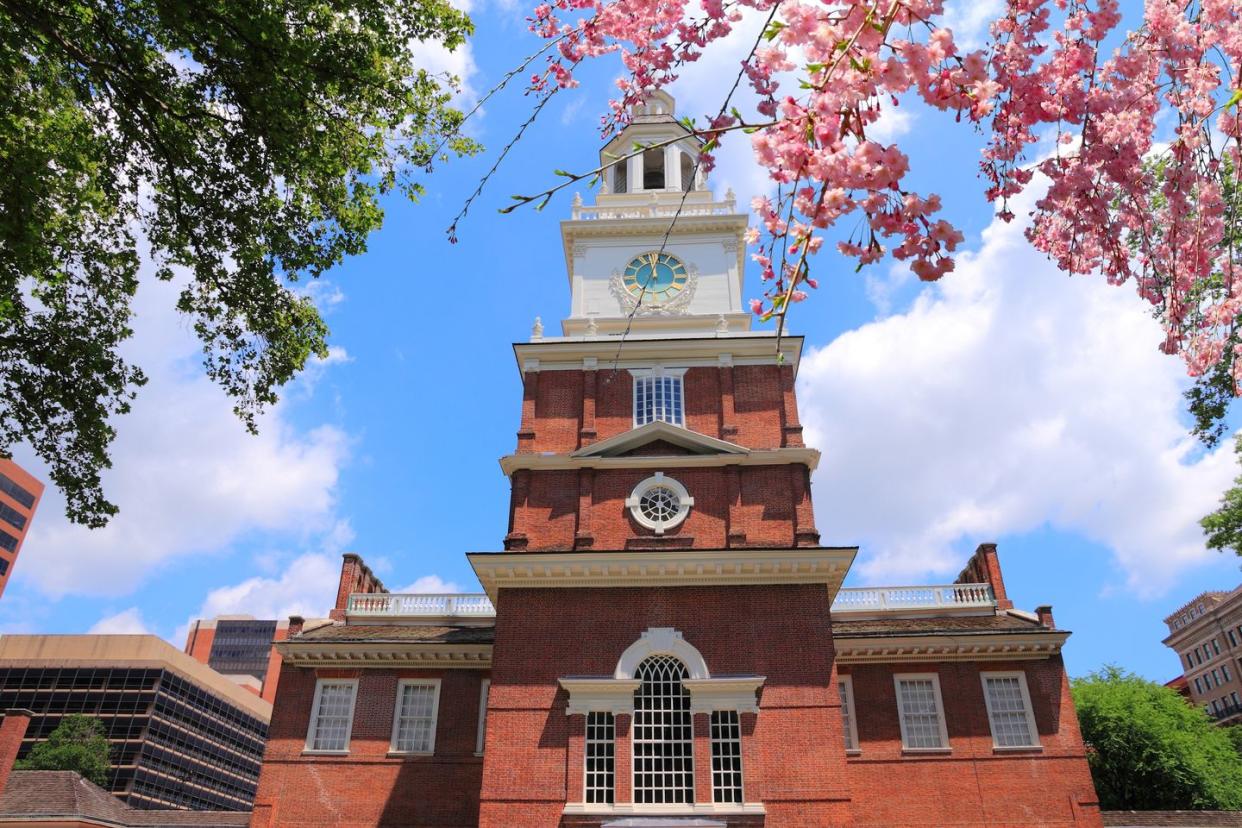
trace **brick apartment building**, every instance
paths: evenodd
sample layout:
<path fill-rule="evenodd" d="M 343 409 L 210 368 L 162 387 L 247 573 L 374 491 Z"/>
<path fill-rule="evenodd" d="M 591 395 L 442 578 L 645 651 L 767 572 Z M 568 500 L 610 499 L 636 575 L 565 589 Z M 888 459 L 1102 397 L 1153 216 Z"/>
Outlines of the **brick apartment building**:
<path fill-rule="evenodd" d="M 264 620 L 245 615 L 234 615 L 193 621 L 187 634 L 185 653 L 270 703 L 275 699 L 282 657 L 273 644 L 288 637 L 288 620 Z"/>
<path fill-rule="evenodd" d="M 1185 687 L 1182 692 L 1195 704 L 1201 707 L 1220 724 L 1242 724 L 1242 584 L 1231 591 L 1214 591 L 1201 594 L 1164 619 L 1170 633 L 1162 642 L 1177 654 L 1184 672 Z"/>
<path fill-rule="evenodd" d="M 390 595 L 356 555 L 345 556 L 332 623 L 309 630 L 292 618 L 287 640 L 277 644 L 283 664 L 253 817 L 253 826 L 577 826 L 671 828 L 743 826 L 1100 826 L 1101 819 L 1060 654 L 1069 633 L 1055 627 L 1050 607 L 1021 612 L 1008 599 L 995 546 L 982 544 L 953 585 L 841 589 L 857 549 L 822 545 L 812 510 L 810 476 L 821 456 L 803 443 L 794 386 L 803 340 L 753 331 L 743 306 L 744 216 L 729 197 L 717 203 L 691 161 L 697 148 L 688 137 L 613 168 L 595 205 L 576 204 L 562 231 L 572 306 L 560 337 L 545 337 L 538 321 L 530 341 L 514 346 L 524 389 L 516 451 L 500 460 L 513 492 L 503 551 L 469 554 L 483 595 Z M 668 96 L 658 92 L 604 154 L 683 135 Z M 681 216 L 663 245 L 674 212 Z"/>
<path fill-rule="evenodd" d="M 0 596 L 2 596 L 36 511 L 45 486 L 10 459 L 0 457 Z"/>

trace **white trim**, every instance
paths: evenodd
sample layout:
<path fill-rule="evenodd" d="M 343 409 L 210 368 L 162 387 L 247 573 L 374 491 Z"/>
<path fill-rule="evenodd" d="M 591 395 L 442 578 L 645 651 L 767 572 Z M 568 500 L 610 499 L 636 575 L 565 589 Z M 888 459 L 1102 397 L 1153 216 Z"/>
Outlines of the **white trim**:
<path fill-rule="evenodd" d="M 438 708 L 441 686 L 441 678 L 418 678 L 416 679 L 402 679 L 398 681 L 395 700 L 389 748 L 389 755 L 434 755 L 438 721 Z M 405 751 L 397 749 L 397 739 L 401 713 L 401 704 L 403 696 L 403 689 L 408 686 L 433 687 L 429 746 L 427 750 L 417 750 Z"/>
<path fill-rule="evenodd" d="M 953 661 L 997 661 L 1043 660 L 1057 654 L 1070 634 L 1063 631 L 1042 630 L 1037 632 L 1005 634 L 971 635 L 940 634 L 919 636 L 869 637 L 850 638 L 845 636 L 835 636 L 833 641 L 837 662 L 841 664 L 930 662 Z"/>
<path fill-rule="evenodd" d="M 565 715 L 585 714 L 591 712 L 608 712 L 616 714 L 633 714 L 633 695 L 642 683 L 637 679 L 625 679 L 586 677 L 578 678 L 566 677 L 559 679 L 559 684 L 570 694 Z"/>
<path fill-rule="evenodd" d="M 352 725 L 358 692 L 358 678 L 317 678 L 315 686 L 313 703 L 308 724 L 304 752 L 312 754 L 322 754 L 341 755 L 349 753 L 352 734 Z M 326 684 L 334 684 L 349 685 L 351 689 L 349 711 L 345 734 L 345 748 L 340 750 L 334 749 L 318 749 L 313 746 L 317 732 L 317 722 L 322 696 L 322 687 Z"/>
<path fill-rule="evenodd" d="M 790 549 L 748 548 L 721 550 L 685 549 L 665 549 L 599 552 L 511 553 L 468 553 L 468 558 L 484 590 L 495 602 L 501 588 L 549 588 L 713 585 L 822 584 L 827 586 L 826 601 L 832 600 L 857 552 L 856 548 L 803 547 Z"/>
<path fill-rule="evenodd" d="M 727 452 L 670 456 L 662 455 L 612 457 L 573 453 L 555 454 L 520 453 L 501 457 L 498 461 L 504 474 L 508 476 L 519 470 L 634 469 L 657 469 L 673 466 L 680 468 L 713 468 L 727 466 L 765 466 L 801 464 L 813 472 L 817 467 L 821 456 L 818 450 L 811 448 L 784 447 L 775 449 L 749 450 L 743 453 Z"/>
<path fill-rule="evenodd" d="M 766 814 L 765 808 L 761 802 L 739 804 L 733 803 L 684 803 L 662 804 L 625 803 L 605 804 L 567 803 L 562 814 L 568 815 L 663 816 L 691 816 L 723 814 Z"/>
<path fill-rule="evenodd" d="M 638 639 L 623 652 L 614 670 L 613 678 L 617 680 L 635 680 L 634 675 L 636 669 L 645 659 L 653 655 L 670 655 L 680 660 L 685 665 L 689 679 L 707 679 L 711 678 L 706 662 L 699 650 L 684 640 L 682 633 L 674 628 L 664 627 L 652 627 L 643 632 Z"/>
<path fill-rule="evenodd" d="M 903 752 L 947 752 L 951 750 L 947 730 L 945 714 L 938 673 L 899 673 L 893 675 Z M 904 706 L 902 700 L 901 685 L 902 681 L 930 681 L 932 686 L 941 745 L 937 747 L 911 747 L 906 730 Z"/>
<path fill-rule="evenodd" d="M 993 747 L 997 750 L 1011 750 L 1036 749 L 1041 747 L 1025 671 L 981 671 L 980 676 L 988 716 L 989 728 L 993 738 Z M 1017 678 L 1024 707 L 1024 712 L 1028 730 L 1034 741 L 1026 745 L 998 745 L 996 741 L 992 704 L 987 682 L 989 678 Z"/>
<path fill-rule="evenodd" d="M 694 499 L 680 482 L 670 477 L 666 477 L 663 472 L 657 472 L 652 476 L 647 478 L 638 483 L 625 501 L 625 505 L 630 509 L 631 515 L 636 522 L 659 535 L 680 525 L 684 522 L 694 504 Z M 672 491 L 678 500 L 678 512 L 666 521 L 656 521 L 649 518 L 642 512 L 641 499 L 648 492 L 657 488 L 664 488 Z"/>
<path fill-rule="evenodd" d="M 733 676 L 725 678 L 683 679 L 682 683 L 691 694 L 691 713 L 710 713 L 718 711 L 727 711 L 740 713 L 759 713 L 759 707 L 756 695 L 766 680 L 765 676 Z"/>
<path fill-rule="evenodd" d="M 656 440 L 662 440 L 692 451 L 697 455 L 726 454 L 747 455 L 751 450 L 740 445 L 708 436 L 685 427 L 658 420 L 580 448 L 568 455 L 575 458 L 598 457 L 613 457 Z"/>
<path fill-rule="evenodd" d="M 644 319 L 634 319 L 635 334 L 626 340 L 623 358 L 616 363 L 617 347 L 612 337 L 545 337 L 542 341 L 514 344 L 517 363 L 523 371 L 572 370 L 581 372 L 583 358 L 592 357 L 611 367 L 615 362 L 619 370 L 649 367 L 654 360 L 676 360 L 679 367 L 719 367 L 719 353 L 731 353 L 735 365 L 789 365 L 797 374 L 804 338 L 800 336 L 784 336 L 778 353 L 774 332 L 763 331 L 717 334 L 709 330 L 688 334 L 642 331 Z M 713 330 L 718 320 L 714 314 L 703 317 L 703 324 Z M 743 312 L 736 314 L 738 320 L 748 321 L 751 314 Z M 734 314 L 728 314 L 731 330 L 734 330 Z M 744 255 L 745 245 L 741 245 L 739 256 Z M 624 326 L 625 318 L 617 320 Z"/>
<path fill-rule="evenodd" d="M 476 755 L 482 756 L 484 752 L 485 732 L 487 713 L 488 700 L 491 682 L 490 678 L 481 679 L 480 688 L 479 710 L 477 722 Z"/>
<path fill-rule="evenodd" d="M 292 639 L 278 642 L 274 645 L 285 661 L 292 665 L 318 667 L 357 667 L 361 664 L 408 668 L 487 670 L 491 665 L 493 644 L 428 644 L 407 641 L 402 642 L 348 641 L 341 640 L 303 641 Z"/>
<path fill-rule="evenodd" d="M 839 689 L 844 691 L 844 703 L 848 710 L 849 727 L 848 742 L 845 747 L 846 753 L 852 755 L 861 753 L 861 747 L 858 739 L 857 728 L 857 716 L 852 685 L 852 677 L 848 675 L 838 675 Z"/>
<path fill-rule="evenodd" d="M 687 368 L 667 368 L 659 364 L 646 368 L 630 368 L 632 392 L 631 398 L 632 406 L 632 428 L 636 429 L 654 422 L 663 422 L 685 429 L 686 414 L 685 409 L 685 389 L 684 378 Z M 677 380 L 675 385 L 680 417 L 680 422 L 672 422 L 654 417 L 655 408 L 652 402 L 653 419 L 649 422 L 640 424 L 638 420 L 640 412 L 638 402 L 639 380 L 665 377 Z"/>

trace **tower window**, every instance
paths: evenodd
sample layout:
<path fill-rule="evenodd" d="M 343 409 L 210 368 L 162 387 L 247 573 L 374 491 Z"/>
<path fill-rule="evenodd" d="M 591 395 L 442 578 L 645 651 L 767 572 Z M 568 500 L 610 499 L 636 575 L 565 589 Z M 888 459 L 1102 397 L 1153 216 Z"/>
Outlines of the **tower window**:
<path fill-rule="evenodd" d="M 894 676 L 899 712 L 899 720 L 903 750 L 945 750 L 949 747 L 943 712 L 938 676 L 934 674 L 900 674 Z"/>
<path fill-rule="evenodd" d="M 611 712 L 593 712 L 587 713 L 586 724 L 585 757 L 585 799 L 586 803 L 609 804 L 614 802 L 615 779 L 615 728 L 614 717 Z"/>
<path fill-rule="evenodd" d="M 712 767 L 713 801 L 717 803 L 743 803 L 740 717 L 736 711 L 713 711 L 710 718 Z"/>
<path fill-rule="evenodd" d="M 642 155 L 643 169 L 643 190 L 662 190 L 665 186 L 665 153 L 663 147 L 644 150 Z"/>
<path fill-rule="evenodd" d="M 983 673 L 982 677 L 989 720 L 995 746 L 999 748 L 1012 747 L 1038 747 L 1038 741 L 1024 672 L 1007 673 Z"/>
<path fill-rule="evenodd" d="M 622 194 L 628 192 L 628 158 L 614 164 L 612 168 L 612 184 L 613 182 L 612 192 Z"/>
<path fill-rule="evenodd" d="M 689 155 L 685 153 L 679 153 L 680 163 L 681 187 L 682 191 L 689 192 L 695 189 L 694 184 L 694 174 L 695 170 L 693 161 Z"/>
<path fill-rule="evenodd" d="M 315 751 L 348 752 L 357 680 L 322 680 L 317 681 L 314 706 L 311 715 L 306 750 Z"/>
<path fill-rule="evenodd" d="M 637 485 L 625 502 L 636 522 L 660 535 L 678 526 L 685 520 L 694 501 L 681 483 L 658 472 Z"/>
<path fill-rule="evenodd" d="M 634 373 L 634 426 L 639 427 L 655 421 L 659 421 L 684 427 L 683 394 L 683 372 L 658 370 L 647 373 Z"/>
<path fill-rule="evenodd" d="M 642 683 L 635 692 L 633 726 L 633 795 L 635 804 L 665 804 L 694 803 L 693 759 L 693 732 L 690 695 L 682 683 L 688 672 L 682 662 L 668 655 L 654 655 L 641 662 L 634 674 Z"/>

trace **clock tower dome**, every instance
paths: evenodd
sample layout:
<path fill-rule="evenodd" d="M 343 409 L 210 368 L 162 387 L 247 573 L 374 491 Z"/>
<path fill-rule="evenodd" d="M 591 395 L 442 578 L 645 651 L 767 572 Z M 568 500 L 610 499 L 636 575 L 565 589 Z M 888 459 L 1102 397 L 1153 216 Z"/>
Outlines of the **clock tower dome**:
<path fill-rule="evenodd" d="M 744 311 L 742 295 L 747 215 L 738 212 L 732 191 L 718 201 L 697 166 L 700 143 L 675 117 L 674 101 L 667 93 L 657 92 L 633 114 L 632 123 L 600 149 L 600 165 L 606 168 L 594 205 L 575 198 L 571 218 L 560 225 L 571 292 L 571 313 L 562 323 L 564 335 L 615 334 L 623 331 L 673 333 L 750 330 L 750 314 Z M 652 147 L 633 155 L 636 146 Z"/>

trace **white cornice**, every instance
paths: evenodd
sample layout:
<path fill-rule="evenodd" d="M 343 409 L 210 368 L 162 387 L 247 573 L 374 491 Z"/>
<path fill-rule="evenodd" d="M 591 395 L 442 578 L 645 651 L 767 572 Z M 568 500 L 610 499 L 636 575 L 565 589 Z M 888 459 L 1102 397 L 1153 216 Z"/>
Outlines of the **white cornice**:
<path fill-rule="evenodd" d="M 739 713 L 758 713 L 759 709 L 756 694 L 765 681 L 765 676 L 740 676 L 700 679 L 683 679 L 682 683 L 691 694 L 691 712 L 735 711 Z"/>
<path fill-rule="evenodd" d="M 487 595 L 496 602 L 500 588 L 652 587 L 671 586 L 790 584 L 825 584 L 829 603 L 837 591 L 857 552 L 857 547 L 827 548 L 733 549 L 724 550 L 678 549 L 634 551 L 529 553 L 525 552 L 471 553 L 467 556 Z"/>
<path fill-rule="evenodd" d="M 820 451 L 810 448 L 780 448 L 768 450 L 752 450 L 745 454 L 680 455 L 605 457 L 586 457 L 563 454 L 548 455 L 531 453 L 507 455 L 499 460 L 503 472 L 508 476 L 521 469 L 537 470 L 602 469 L 656 469 L 720 467 L 729 465 L 758 466 L 801 464 L 814 472 L 820 459 Z"/>
<path fill-rule="evenodd" d="M 848 664 L 947 661 L 999 661 L 1045 659 L 1058 653 L 1070 634 L 1063 631 L 1048 631 L 1035 633 L 862 637 L 854 638 L 834 634 L 833 642 L 838 663 Z"/>
<path fill-rule="evenodd" d="M 579 449 L 571 453 L 573 457 L 614 456 L 657 440 L 661 440 L 694 451 L 699 454 L 714 454 L 718 453 L 742 455 L 750 452 L 745 447 L 658 420 Z"/>
<path fill-rule="evenodd" d="M 491 665 L 493 644 L 439 644 L 411 642 L 337 641 L 299 641 L 292 639 L 276 643 L 275 647 L 286 663 L 307 667 L 343 666 L 489 669 Z"/>
<path fill-rule="evenodd" d="M 552 338 L 513 345 L 519 369 L 524 374 L 529 370 L 584 370 L 584 360 L 594 359 L 600 370 L 646 368 L 657 362 L 677 367 L 720 367 L 723 356 L 729 356 L 733 365 L 790 365 L 797 374 L 803 343 L 802 336 L 781 337 L 779 353 L 776 338 L 770 331 L 755 332 L 684 336 L 628 337 L 619 351 L 618 337 L 590 337 Z"/>
<path fill-rule="evenodd" d="M 614 714 L 629 714 L 634 712 L 634 694 L 643 682 L 638 679 L 616 679 L 612 677 L 591 678 L 585 677 L 568 677 L 559 679 L 560 685 L 568 692 L 569 698 L 566 710 L 566 715 L 585 714 L 591 712 L 610 712 Z"/>
<path fill-rule="evenodd" d="M 670 233 L 671 215 L 658 215 L 649 217 L 576 220 L 562 220 L 561 225 L 562 244 L 568 273 L 573 273 L 573 247 L 575 240 L 583 238 L 617 238 L 647 236 L 662 238 L 669 232 L 670 239 L 690 241 L 694 235 L 728 233 L 737 240 L 736 270 L 740 286 L 746 263 L 746 245 L 742 239 L 750 221 L 746 213 L 731 213 L 711 215 L 694 215 L 692 210 L 678 217 Z"/>

